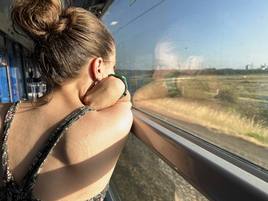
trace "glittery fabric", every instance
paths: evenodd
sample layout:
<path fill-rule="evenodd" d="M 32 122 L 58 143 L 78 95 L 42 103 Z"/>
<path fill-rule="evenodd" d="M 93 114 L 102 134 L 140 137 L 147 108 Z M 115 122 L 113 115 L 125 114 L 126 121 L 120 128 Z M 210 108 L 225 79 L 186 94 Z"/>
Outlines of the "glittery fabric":
<path fill-rule="evenodd" d="M 17 101 L 10 107 L 5 117 L 4 124 L 4 128 L 2 138 L 3 143 L 1 149 L 3 180 L 4 186 L 0 188 L 0 201 L 41 201 L 40 199 L 34 198 L 33 193 L 33 189 L 37 178 L 40 171 L 48 156 L 59 141 L 65 132 L 71 125 L 73 123 L 79 119 L 89 111 L 94 110 L 86 106 L 83 106 L 75 110 L 60 122 L 58 127 L 52 132 L 47 141 L 34 158 L 32 164 L 23 178 L 21 186 L 16 182 L 12 174 L 8 165 L 7 140 L 8 136 L 8 132 L 18 106 L 21 101 Z M 108 183 L 105 188 L 97 195 L 91 198 L 85 201 L 103 201 L 109 186 Z"/>

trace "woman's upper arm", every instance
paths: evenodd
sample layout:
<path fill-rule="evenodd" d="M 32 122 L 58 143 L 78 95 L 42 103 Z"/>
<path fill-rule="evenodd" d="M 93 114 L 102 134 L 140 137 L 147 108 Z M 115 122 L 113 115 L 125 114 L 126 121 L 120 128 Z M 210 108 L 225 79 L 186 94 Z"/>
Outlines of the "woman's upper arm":
<path fill-rule="evenodd" d="M 131 102 L 123 102 L 121 103 L 117 103 L 112 106 L 105 109 L 87 113 L 87 117 L 83 119 L 81 124 L 77 124 L 78 128 L 74 125 L 69 129 L 78 129 L 80 133 L 76 132 L 71 132 L 75 135 L 69 135 L 67 138 L 66 149 L 68 153 L 69 161 L 72 164 L 81 162 L 100 152 L 102 150 L 104 150 L 118 143 L 124 141 L 130 131 L 133 122 L 133 118 L 131 108 Z M 123 145 L 118 145 L 117 149 L 121 147 Z"/>
<path fill-rule="evenodd" d="M 67 158 L 68 172 L 70 172 L 68 178 L 65 178 L 66 183 L 70 183 L 68 189 L 76 189 L 79 182 L 79 187 L 84 188 L 91 186 L 95 183 L 99 185 L 108 182 L 110 178 L 127 139 L 127 134 L 129 133 L 133 120 L 131 109 L 131 103 L 124 102 L 116 104 L 108 108 L 98 111 L 88 112 L 85 118 L 81 118 L 80 123 L 74 124 L 69 129 L 70 132 L 65 143 L 65 149 Z M 80 132 L 75 132 L 76 130 Z"/>
<path fill-rule="evenodd" d="M 114 129 L 114 132 L 119 133 L 125 134 L 129 133 L 130 130 L 133 122 L 133 115 L 131 109 L 132 105 L 131 102 L 118 102 L 112 106 L 99 111 L 98 112 L 99 118 L 102 119 L 103 122 L 106 122 L 111 125 L 111 129 Z"/>

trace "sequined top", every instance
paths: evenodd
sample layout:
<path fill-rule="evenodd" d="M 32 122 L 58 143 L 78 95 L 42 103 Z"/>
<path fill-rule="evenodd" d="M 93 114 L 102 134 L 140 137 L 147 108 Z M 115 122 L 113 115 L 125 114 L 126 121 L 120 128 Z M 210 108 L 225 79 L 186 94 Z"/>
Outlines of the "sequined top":
<path fill-rule="evenodd" d="M 4 120 L 2 140 L 3 143 L 1 148 L 1 152 L 2 162 L 1 166 L 3 174 L 2 177 L 4 185 L 0 189 L 0 201 L 42 201 L 34 197 L 32 192 L 37 178 L 40 171 L 49 154 L 50 154 L 65 132 L 71 125 L 73 123 L 79 119 L 89 111 L 94 110 L 87 106 L 83 106 L 78 108 L 65 117 L 59 124 L 55 130 L 50 134 L 46 142 L 43 147 L 39 150 L 27 172 L 22 180 L 22 185 L 19 185 L 15 180 L 9 168 L 8 163 L 7 143 L 8 133 L 10 127 L 16 111 L 20 102 L 22 101 L 17 101 L 9 108 Z M 103 201 L 109 186 L 109 182 L 105 187 L 100 193 L 95 196 L 91 198 L 85 201 Z"/>

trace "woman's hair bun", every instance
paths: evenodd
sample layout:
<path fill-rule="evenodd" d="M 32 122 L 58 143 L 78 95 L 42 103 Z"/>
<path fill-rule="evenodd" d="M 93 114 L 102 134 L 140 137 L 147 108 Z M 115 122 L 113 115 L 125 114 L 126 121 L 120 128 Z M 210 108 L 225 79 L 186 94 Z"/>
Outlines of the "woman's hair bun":
<path fill-rule="evenodd" d="M 105 60 L 110 60 L 115 50 L 115 42 L 112 36 L 105 26 L 104 23 L 89 11 L 80 7 L 70 6 L 71 0 L 12 0 L 14 1 L 11 12 L 14 28 L 18 27 L 32 38 L 35 44 L 31 55 L 32 67 L 36 69 L 41 75 L 41 79 L 46 85 L 47 90 L 44 94 L 49 94 L 54 88 L 63 84 L 66 80 L 75 78 L 79 76 L 84 65 L 89 62 L 89 58 L 101 57 Z"/>
<path fill-rule="evenodd" d="M 14 0 L 11 12 L 11 16 L 14 28 L 18 27 L 22 29 L 26 33 L 34 40 L 42 40 L 47 39 L 48 35 L 55 32 L 62 32 L 70 22 L 67 16 L 62 15 L 63 6 L 61 0 Z"/>

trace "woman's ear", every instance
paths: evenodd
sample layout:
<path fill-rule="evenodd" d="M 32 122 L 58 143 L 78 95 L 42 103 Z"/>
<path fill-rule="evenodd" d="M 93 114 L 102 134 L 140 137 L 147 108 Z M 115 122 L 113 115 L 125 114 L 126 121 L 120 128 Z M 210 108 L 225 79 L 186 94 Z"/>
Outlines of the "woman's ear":
<path fill-rule="evenodd" d="M 97 80 L 99 81 L 103 79 L 104 75 L 104 70 L 103 59 L 100 57 L 92 59 L 89 66 L 89 70 L 91 71 L 90 73 L 92 74 L 93 78 L 93 80 Z"/>

